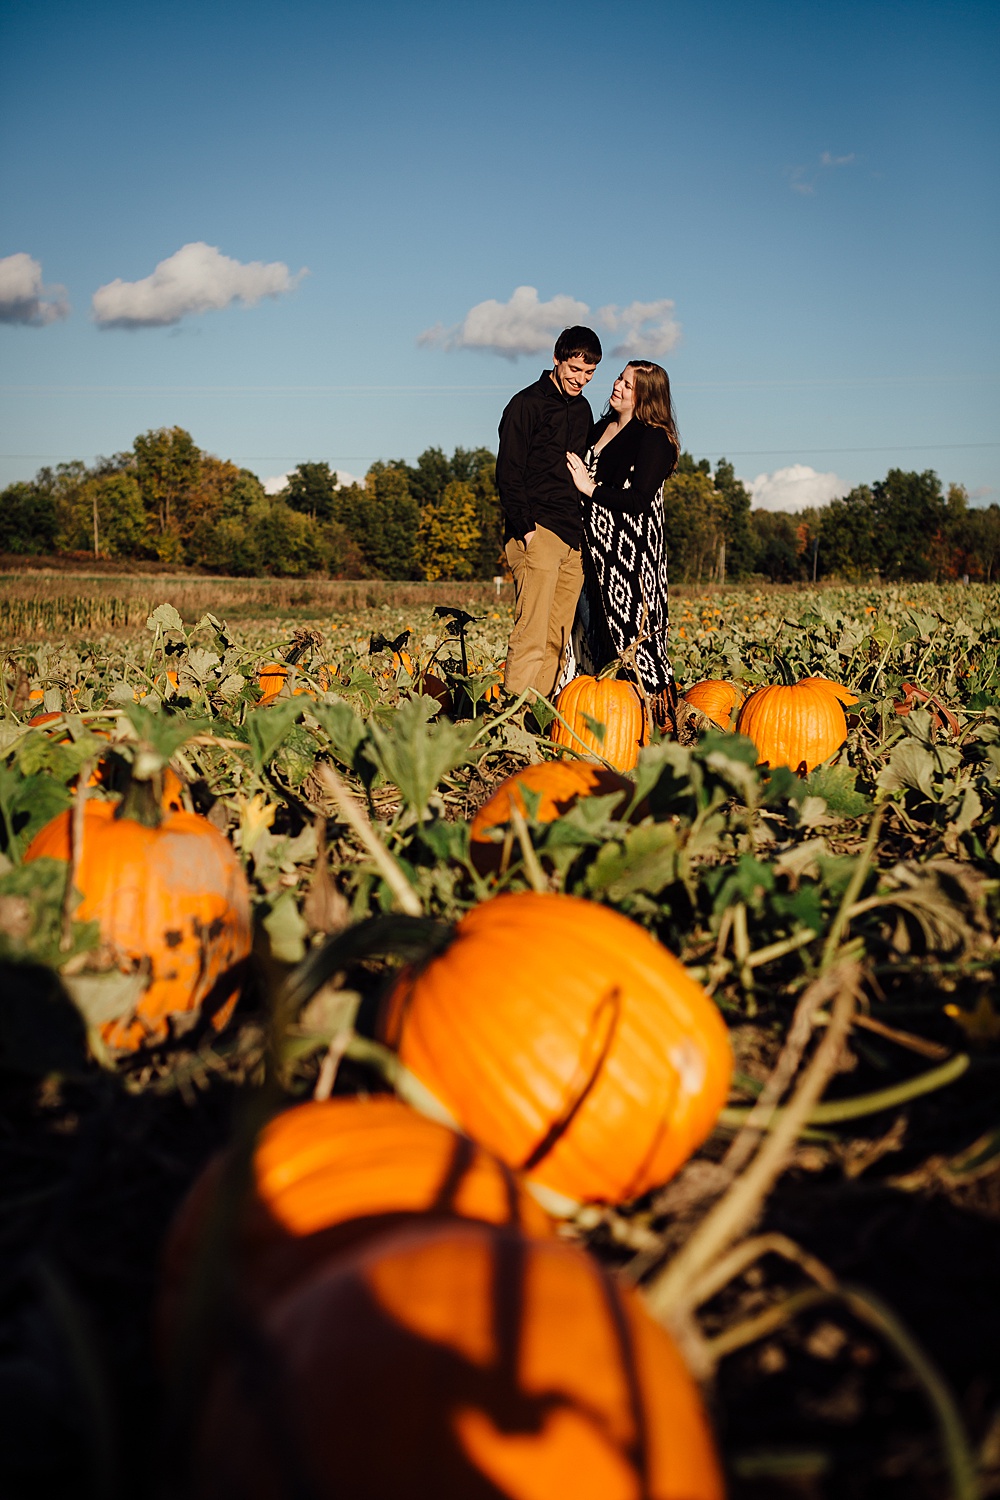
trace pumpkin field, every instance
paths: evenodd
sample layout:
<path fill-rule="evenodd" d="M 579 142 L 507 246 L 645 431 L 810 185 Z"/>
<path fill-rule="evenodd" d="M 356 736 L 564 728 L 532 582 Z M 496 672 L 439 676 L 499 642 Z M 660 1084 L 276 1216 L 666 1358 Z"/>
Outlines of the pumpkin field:
<path fill-rule="evenodd" d="M 104 579 L 81 591 L 67 578 L 12 582 L 0 600 L 0 1225 L 0 1493 L 13 1500 L 65 1489 L 82 1497 L 306 1497 L 573 1500 L 973 1500 L 1000 1492 L 1000 586 L 679 589 L 672 599 L 670 646 L 681 697 L 672 733 L 660 733 L 625 673 L 570 683 L 554 705 L 501 692 L 512 602 L 492 585 L 298 586 Z"/>

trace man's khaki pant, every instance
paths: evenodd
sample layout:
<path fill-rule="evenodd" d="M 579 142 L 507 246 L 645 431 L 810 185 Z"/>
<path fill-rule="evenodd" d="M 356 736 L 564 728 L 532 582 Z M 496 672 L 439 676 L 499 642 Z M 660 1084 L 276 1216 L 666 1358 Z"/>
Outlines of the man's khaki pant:
<path fill-rule="evenodd" d="M 505 553 L 515 582 L 515 620 L 509 641 L 505 672 L 505 689 L 515 697 L 529 687 L 546 697 L 550 696 L 557 682 L 583 581 L 581 553 L 544 527 L 538 526 L 528 548 L 518 538 L 506 542 Z"/>

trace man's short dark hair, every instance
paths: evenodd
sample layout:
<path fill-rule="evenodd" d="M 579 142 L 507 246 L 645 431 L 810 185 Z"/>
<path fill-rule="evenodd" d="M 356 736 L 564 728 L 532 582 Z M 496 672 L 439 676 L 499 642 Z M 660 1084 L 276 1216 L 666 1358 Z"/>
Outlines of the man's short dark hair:
<path fill-rule="evenodd" d="M 583 358 L 589 363 L 597 364 L 601 361 L 603 351 L 598 335 L 590 328 L 578 325 L 564 329 L 555 343 L 554 356 L 559 362 L 578 357 Z"/>

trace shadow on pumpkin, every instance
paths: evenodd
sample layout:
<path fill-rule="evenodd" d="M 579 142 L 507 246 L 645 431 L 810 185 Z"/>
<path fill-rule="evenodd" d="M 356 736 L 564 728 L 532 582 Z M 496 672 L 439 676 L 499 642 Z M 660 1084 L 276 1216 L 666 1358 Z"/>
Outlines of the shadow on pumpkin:
<path fill-rule="evenodd" d="M 468 1224 L 408 1231 L 378 1240 L 355 1257 L 330 1263 L 261 1316 L 238 1327 L 209 1397 L 195 1455 L 196 1497 L 334 1497 L 453 1497 L 457 1500 L 542 1500 L 570 1492 L 579 1500 L 721 1496 L 721 1488 L 697 1399 L 677 1357 L 657 1363 L 667 1337 L 633 1307 L 582 1251 L 560 1243 L 528 1241 L 515 1232 Z M 685 1444 L 697 1450 L 694 1460 L 678 1456 Z M 656 1455 L 651 1440 L 651 1421 L 657 1422 Z"/>
<path fill-rule="evenodd" d="M 539 1238 L 554 1233 L 550 1217 L 532 1200 L 510 1168 L 465 1136 L 420 1115 L 391 1095 L 368 1098 L 346 1097 L 298 1105 L 274 1117 L 259 1135 L 246 1190 L 238 1193 L 234 1223 L 221 1223 L 229 1190 L 241 1165 L 232 1149 L 210 1159 L 179 1208 L 164 1247 L 156 1318 L 157 1344 L 167 1356 L 207 1256 L 225 1255 L 225 1277 L 215 1277 L 223 1296 L 255 1313 L 271 1304 L 331 1260 L 354 1252 L 382 1234 L 417 1224 L 446 1224 L 468 1219 L 512 1227 Z"/>

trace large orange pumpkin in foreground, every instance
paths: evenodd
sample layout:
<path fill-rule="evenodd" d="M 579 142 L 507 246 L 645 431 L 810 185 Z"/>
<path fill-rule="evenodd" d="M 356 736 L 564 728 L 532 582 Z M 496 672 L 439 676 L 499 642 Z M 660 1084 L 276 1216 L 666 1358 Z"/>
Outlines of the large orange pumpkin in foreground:
<path fill-rule="evenodd" d="M 577 753 L 595 755 L 619 771 L 627 772 L 636 765 L 641 747 L 647 743 L 649 736 L 649 721 L 644 700 L 633 684 L 628 681 L 579 675 L 566 684 L 557 697 L 555 706 L 565 723 L 557 719 L 552 722 L 549 733 L 552 741 Z M 587 727 L 585 716 L 605 726 L 605 735 L 602 741 Z"/>
<path fill-rule="evenodd" d="M 513 807 L 526 816 L 525 789 L 539 798 L 533 817 L 539 822 L 552 822 L 572 807 L 581 797 L 619 793 L 630 796 L 635 790 L 632 782 L 615 772 L 589 762 L 559 760 L 540 762 L 527 766 L 502 782 L 487 801 L 477 811 L 469 828 L 472 843 L 489 842 L 489 831 L 509 822 Z"/>
<path fill-rule="evenodd" d="M 531 1235 L 544 1238 L 553 1232 L 552 1221 L 517 1181 L 510 1169 L 471 1140 L 423 1116 L 392 1095 L 348 1097 L 305 1103 L 283 1111 L 265 1126 L 257 1141 L 252 1164 L 252 1181 L 237 1224 L 234 1265 L 244 1297 L 254 1304 L 271 1301 L 330 1257 L 416 1217 L 443 1220 L 461 1218 L 518 1226 Z M 159 1318 L 162 1334 L 168 1336 L 226 1167 L 227 1155 L 216 1156 L 199 1176 L 176 1216 L 164 1251 Z"/>
<path fill-rule="evenodd" d="M 150 826 L 122 814 L 122 804 L 90 798 L 84 810 L 83 845 L 76 871 L 76 885 L 83 895 L 75 918 L 99 923 L 102 942 L 122 972 L 148 969 L 148 982 L 133 1013 L 105 1024 L 100 1031 L 107 1046 L 124 1051 L 167 1039 L 173 1020 L 207 1014 L 218 1028 L 227 1021 L 237 1000 L 251 944 L 249 888 L 235 852 L 222 835 L 201 815 L 153 810 Z M 60 813 L 35 836 L 25 854 L 25 862 L 45 857 L 69 861 L 72 810 Z"/>
<path fill-rule="evenodd" d="M 826 683 L 805 679 L 794 684 L 766 686 L 755 691 L 742 706 L 737 723 L 738 732 L 749 737 L 756 746 L 760 761 L 773 767 L 785 765 L 796 771 L 803 766 L 808 772 L 835 753 L 847 738 L 847 724 L 842 704 Z"/>
<path fill-rule="evenodd" d="M 349 1260 L 334 1262 L 269 1309 L 256 1336 L 219 1368 L 205 1408 L 193 1489 L 197 1500 L 228 1496 L 259 1500 L 308 1494 L 318 1500 L 500 1500 L 722 1500 L 724 1483 L 698 1392 L 671 1339 L 647 1313 L 637 1294 L 616 1283 L 580 1248 L 554 1240 L 530 1241 L 509 1230 L 464 1224 L 403 1232 L 374 1242 Z"/>
<path fill-rule="evenodd" d="M 706 679 L 694 684 L 683 695 L 685 701 L 697 709 L 723 730 L 732 730 L 734 715 L 744 703 L 745 695 L 735 683 L 722 680 Z"/>
<path fill-rule="evenodd" d="M 456 924 L 451 944 L 419 970 L 404 971 L 386 1001 L 381 1032 L 403 1061 L 465 1131 L 526 1175 L 554 1212 L 568 1212 L 579 1201 L 621 1203 L 665 1182 L 708 1135 L 726 1098 L 732 1065 L 727 1031 L 713 1002 L 673 955 L 630 920 L 607 908 L 572 896 L 525 893 L 497 896 L 473 908 Z"/>

